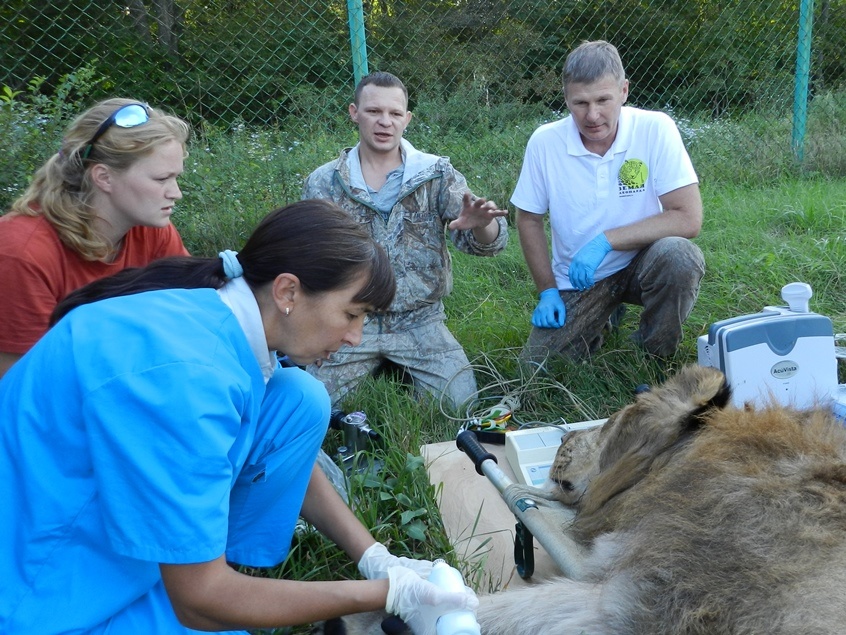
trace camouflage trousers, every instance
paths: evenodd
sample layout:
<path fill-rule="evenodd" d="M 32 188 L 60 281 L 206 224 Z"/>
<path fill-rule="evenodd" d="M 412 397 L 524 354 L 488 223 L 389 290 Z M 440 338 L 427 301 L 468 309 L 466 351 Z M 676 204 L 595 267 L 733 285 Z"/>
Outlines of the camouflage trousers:
<path fill-rule="evenodd" d="M 454 407 L 459 406 L 475 396 L 477 390 L 475 378 L 464 350 L 442 321 L 434 321 L 396 332 L 382 332 L 377 319 L 365 324 L 361 345 L 354 347 L 345 347 L 333 355 L 330 361 L 322 363 L 320 367 L 311 365 L 306 369 L 326 386 L 333 404 L 337 403 L 363 379 L 372 374 L 386 362 L 391 362 L 401 368 L 410 377 L 415 390 L 427 392 L 439 400 L 443 394 L 446 404 Z"/>
<path fill-rule="evenodd" d="M 625 303 L 643 306 L 639 327 L 630 338 L 648 352 L 657 356 L 666 357 L 674 353 L 682 339 L 682 326 L 694 306 L 705 269 L 704 257 L 700 249 L 686 238 L 668 237 L 659 240 L 641 251 L 626 268 L 598 282 L 586 291 L 560 291 L 566 310 L 566 324 L 560 328 L 533 328 L 520 357 L 521 362 L 540 364 L 550 355 L 558 355 L 574 359 L 580 359 L 598 351 L 603 342 L 603 333 Z"/>

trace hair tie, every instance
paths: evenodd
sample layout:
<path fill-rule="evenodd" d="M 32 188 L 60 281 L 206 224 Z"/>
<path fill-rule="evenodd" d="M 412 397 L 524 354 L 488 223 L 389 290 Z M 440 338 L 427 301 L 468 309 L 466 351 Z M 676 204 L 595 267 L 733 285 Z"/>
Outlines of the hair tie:
<path fill-rule="evenodd" d="M 219 253 L 219 257 L 222 259 L 224 272 L 225 276 L 230 279 L 241 277 L 243 274 L 243 268 L 237 257 L 237 252 L 228 249 Z"/>

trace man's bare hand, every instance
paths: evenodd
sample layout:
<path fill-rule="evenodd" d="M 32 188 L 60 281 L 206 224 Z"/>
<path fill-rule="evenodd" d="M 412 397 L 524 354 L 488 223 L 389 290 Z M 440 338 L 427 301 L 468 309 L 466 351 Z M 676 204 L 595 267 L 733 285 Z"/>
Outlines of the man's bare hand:
<path fill-rule="evenodd" d="M 480 229 L 486 227 L 493 222 L 496 218 L 508 215 L 507 210 L 500 209 L 495 202 L 479 197 L 478 199 L 468 192 L 464 196 L 462 210 L 458 217 L 454 220 L 448 226 L 450 230 L 467 230 Z"/>

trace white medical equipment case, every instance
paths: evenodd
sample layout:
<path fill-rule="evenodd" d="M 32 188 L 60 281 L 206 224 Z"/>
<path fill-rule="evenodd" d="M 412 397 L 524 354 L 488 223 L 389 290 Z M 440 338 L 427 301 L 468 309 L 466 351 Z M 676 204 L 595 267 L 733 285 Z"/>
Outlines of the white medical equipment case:
<path fill-rule="evenodd" d="M 809 311 L 808 301 L 812 294 L 810 286 L 804 283 L 795 282 L 782 287 L 782 297 L 788 306 L 767 306 L 759 313 L 730 318 L 711 325 L 707 334 L 698 338 L 698 361 L 700 365 L 718 368 L 725 374 L 732 391 L 734 404 L 741 407 L 745 404 L 760 405 L 775 403 L 802 408 L 829 403 L 838 393 L 837 363 L 833 327 L 830 318 Z"/>

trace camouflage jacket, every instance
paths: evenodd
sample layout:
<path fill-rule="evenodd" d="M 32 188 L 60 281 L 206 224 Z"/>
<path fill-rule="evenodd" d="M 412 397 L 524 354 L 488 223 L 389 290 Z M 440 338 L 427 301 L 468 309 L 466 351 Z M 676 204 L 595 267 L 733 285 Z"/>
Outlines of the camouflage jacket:
<path fill-rule="evenodd" d="M 397 283 L 397 291 L 390 314 L 381 318 L 385 322 L 408 327 L 444 317 L 442 300 L 452 289 L 451 260 L 446 240 L 447 232 L 456 249 L 471 255 L 492 256 L 506 248 L 508 238 L 507 225 L 504 218 L 498 218 L 499 234 L 495 241 L 489 244 L 478 243 L 471 230 L 449 231 L 445 228 L 461 211 L 464 192 L 469 191 L 465 178 L 450 164 L 450 159 L 420 152 L 403 139 L 402 148 L 405 161 L 404 174 L 399 196 L 386 223 L 374 206 L 366 187 L 357 187 L 352 184 L 348 159 L 351 148 L 344 149 L 339 158 L 316 169 L 305 181 L 302 198 L 330 199 L 357 219 L 386 250 L 393 264 Z"/>

